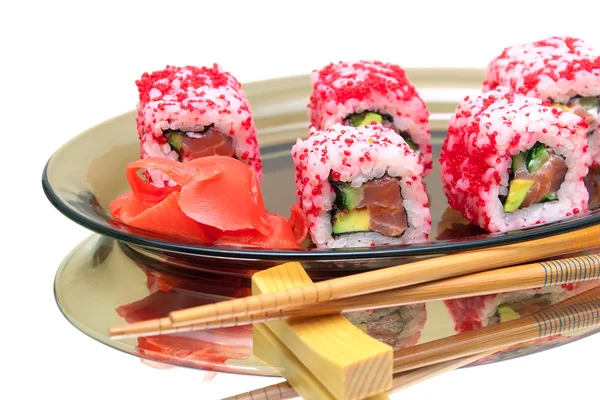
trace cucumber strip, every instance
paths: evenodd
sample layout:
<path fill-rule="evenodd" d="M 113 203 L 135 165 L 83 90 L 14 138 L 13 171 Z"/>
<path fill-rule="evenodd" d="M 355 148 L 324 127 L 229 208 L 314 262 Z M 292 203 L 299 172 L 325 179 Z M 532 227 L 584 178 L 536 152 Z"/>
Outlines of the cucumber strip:
<path fill-rule="evenodd" d="M 404 139 L 408 146 L 414 151 L 418 151 L 419 149 L 418 145 L 408 136 L 409 135 L 404 134 L 399 135 Z"/>
<path fill-rule="evenodd" d="M 538 171 L 550 158 L 550 156 L 544 145 L 538 142 L 534 146 L 531 150 L 527 152 L 526 160 L 526 164 L 527 168 L 530 173 Z"/>
<path fill-rule="evenodd" d="M 541 199 L 540 200 L 539 202 L 541 203 L 544 202 L 554 201 L 558 200 L 556 193 L 549 193 Z"/>
<path fill-rule="evenodd" d="M 513 173 L 519 169 L 519 168 L 525 164 L 525 154 L 523 153 L 519 153 L 512 157 L 512 162 L 511 166 Z"/>
<path fill-rule="evenodd" d="M 580 105 L 589 110 L 590 109 L 598 108 L 600 106 L 600 102 L 598 98 L 594 97 L 584 97 L 579 100 Z"/>

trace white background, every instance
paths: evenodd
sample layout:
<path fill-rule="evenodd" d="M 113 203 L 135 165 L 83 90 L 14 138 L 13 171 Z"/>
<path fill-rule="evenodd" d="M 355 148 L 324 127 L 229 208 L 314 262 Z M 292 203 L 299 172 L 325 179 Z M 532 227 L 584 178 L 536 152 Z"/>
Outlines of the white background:
<path fill-rule="evenodd" d="M 138 97 L 134 82 L 143 72 L 162 68 L 167 64 L 211 64 L 218 61 L 242 82 L 309 72 L 334 60 L 372 58 L 396 62 L 405 67 L 424 66 L 482 67 L 506 45 L 563 34 L 577 35 L 600 47 L 597 0 L 527 2 L 523 1 L 479 2 L 450 1 L 417 3 L 364 1 L 360 2 L 295 1 L 261 2 L 194 1 L 187 4 L 174 1 L 83 1 L 71 4 L 56 0 L 43 2 L 13 1 L 0 4 L 0 127 L 5 145 L 4 157 L 0 159 L 3 181 L 0 195 L 2 238 L 0 309 L 1 398 L 59 395 L 62 399 L 138 398 L 143 399 L 215 399 L 279 380 L 219 375 L 209 385 L 203 382 L 203 372 L 183 369 L 156 370 L 144 365 L 137 359 L 94 342 L 69 325 L 55 306 L 52 292 L 53 276 L 63 257 L 89 233 L 60 215 L 44 198 L 40 182 L 42 167 L 50 155 L 70 138 L 94 124 L 134 108 Z M 553 351 L 503 363 L 453 372 L 407 390 L 397 399 L 439 399 L 570 398 L 598 398 L 596 369 L 600 337 L 593 337 Z"/>

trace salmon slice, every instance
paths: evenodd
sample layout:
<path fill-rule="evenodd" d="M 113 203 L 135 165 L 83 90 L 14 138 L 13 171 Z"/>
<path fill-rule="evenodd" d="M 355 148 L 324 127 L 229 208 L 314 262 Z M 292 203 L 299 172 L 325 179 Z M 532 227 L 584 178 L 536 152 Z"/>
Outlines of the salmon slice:
<path fill-rule="evenodd" d="M 515 179 L 530 180 L 535 182 L 520 206 L 523 208 L 538 203 L 545 196 L 550 193 L 554 193 L 559 189 L 565 178 L 567 171 L 566 161 L 561 157 L 550 151 L 550 158 L 540 169 L 534 172 L 529 172 L 525 164 L 519 167 L 514 173 Z"/>
<path fill-rule="evenodd" d="M 408 228 L 406 212 L 404 208 L 398 180 L 385 176 L 385 177 L 367 182 L 364 186 L 364 195 L 357 208 L 366 206 L 369 212 L 370 220 L 370 229 L 389 237 L 399 236 Z"/>
<path fill-rule="evenodd" d="M 236 156 L 231 137 L 223 135 L 213 128 L 209 128 L 207 132 L 205 132 L 199 137 L 191 137 L 184 135 L 182 146 L 179 152 L 181 159 L 185 161 L 210 156 L 226 156 L 231 157 Z"/>

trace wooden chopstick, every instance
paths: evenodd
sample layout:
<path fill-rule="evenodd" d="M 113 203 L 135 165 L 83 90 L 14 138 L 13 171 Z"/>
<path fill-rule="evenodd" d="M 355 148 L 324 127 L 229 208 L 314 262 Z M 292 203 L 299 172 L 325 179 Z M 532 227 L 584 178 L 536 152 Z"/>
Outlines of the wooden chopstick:
<path fill-rule="evenodd" d="M 524 316 L 514 320 L 436 340 L 394 352 L 394 373 L 411 370 L 461 357 L 465 357 L 495 348 L 505 348 L 528 341 L 580 330 L 600 325 L 600 286 L 546 308 L 537 313 Z"/>
<path fill-rule="evenodd" d="M 589 255 L 503 268 L 408 287 L 373 293 L 312 305 L 302 308 L 282 311 L 275 313 L 267 312 L 206 323 L 173 325 L 168 317 L 114 327 L 109 332 L 113 339 L 228 327 L 284 319 L 324 315 L 368 309 L 381 308 L 434 301 L 506 292 L 600 279 L 600 254 Z"/>
<path fill-rule="evenodd" d="M 272 312 L 305 306 L 365 294 L 484 271 L 539 259 L 571 253 L 600 246 L 600 226 L 594 226 L 589 228 L 545 238 L 485 249 L 460 253 L 362 273 L 324 281 L 284 291 L 237 299 L 171 312 L 169 317 L 173 325 L 216 321 L 228 318 L 240 317 L 263 312 Z"/>
<path fill-rule="evenodd" d="M 486 352 L 444 362 L 405 372 L 394 374 L 392 384 L 392 388 L 387 394 L 394 393 L 446 372 L 462 367 L 496 353 L 499 350 L 492 350 Z M 222 399 L 223 400 L 280 400 L 297 398 L 298 395 L 292 386 L 286 381 L 244 393 Z"/>

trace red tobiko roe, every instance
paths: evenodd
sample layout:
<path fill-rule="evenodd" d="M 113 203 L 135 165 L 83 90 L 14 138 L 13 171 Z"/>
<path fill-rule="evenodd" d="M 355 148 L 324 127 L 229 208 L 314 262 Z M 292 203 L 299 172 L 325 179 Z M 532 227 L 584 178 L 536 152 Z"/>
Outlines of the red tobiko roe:
<path fill-rule="evenodd" d="M 131 190 L 113 201 L 109 206 L 114 219 L 127 225 L 150 232 L 202 243 L 216 242 L 222 244 L 283 249 L 298 249 L 307 232 L 305 216 L 298 207 L 292 207 L 291 220 L 278 215 L 268 213 L 265 208 L 255 172 L 238 160 L 230 157 L 210 156 L 184 163 L 160 158 L 149 158 L 133 162 L 128 165 L 126 174 Z M 138 172 L 144 169 L 155 169 L 168 176 L 174 182 L 174 186 L 156 187 L 139 176 Z"/>

